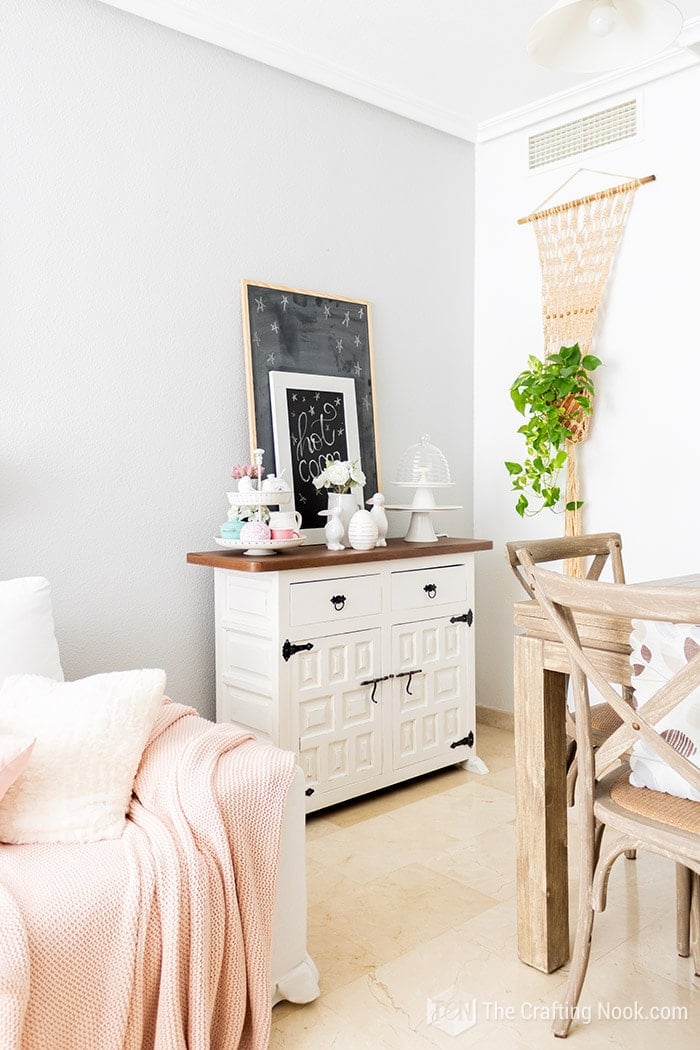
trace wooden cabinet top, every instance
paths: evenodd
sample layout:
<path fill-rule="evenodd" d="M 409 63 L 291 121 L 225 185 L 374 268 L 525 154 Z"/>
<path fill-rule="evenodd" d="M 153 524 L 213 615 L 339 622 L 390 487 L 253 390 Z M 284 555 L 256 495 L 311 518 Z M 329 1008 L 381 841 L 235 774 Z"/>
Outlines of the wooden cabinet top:
<path fill-rule="evenodd" d="M 342 551 L 330 551 L 322 544 L 302 546 L 272 555 L 260 557 L 250 556 L 234 551 L 221 550 L 201 552 L 191 552 L 187 554 L 187 563 L 211 567 L 251 572 L 282 571 L 414 558 L 441 555 L 454 555 L 489 550 L 494 546 L 491 540 L 447 537 L 431 543 L 408 543 L 401 539 L 389 539 L 386 547 L 375 547 L 368 551 L 359 551 L 349 548 Z"/>

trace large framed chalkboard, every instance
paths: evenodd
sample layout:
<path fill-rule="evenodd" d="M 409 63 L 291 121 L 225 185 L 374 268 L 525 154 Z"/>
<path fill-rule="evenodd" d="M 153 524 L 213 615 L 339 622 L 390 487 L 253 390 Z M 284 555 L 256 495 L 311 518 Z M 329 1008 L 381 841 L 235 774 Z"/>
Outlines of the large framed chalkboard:
<path fill-rule="evenodd" d="M 371 333 L 371 305 L 366 301 L 244 280 L 241 287 L 247 378 L 250 438 L 252 447 L 264 448 L 267 472 L 287 470 L 285 476 L 293 486 L 296 509 L 301 513 L 303 531 L 312 541 L 323 542 L 324 518 L 317 515 L 327 504 L 327 495 L 315 492 L 311 475 L 322 455 L 323 465 L 327 454 L 339 459 L 359 459 L 366 478 L 365 499 L 380 489 Z M 307 414 L 300 419 L 296 411 L 302 397 L 306 397 Z M 322 401 L 325 409 L 321 428 L 317 403 Z M 276 378 L 282 373 L 294 374 L 295 378 Z M 352 434 L 356 434 L 357 455 Z"/>

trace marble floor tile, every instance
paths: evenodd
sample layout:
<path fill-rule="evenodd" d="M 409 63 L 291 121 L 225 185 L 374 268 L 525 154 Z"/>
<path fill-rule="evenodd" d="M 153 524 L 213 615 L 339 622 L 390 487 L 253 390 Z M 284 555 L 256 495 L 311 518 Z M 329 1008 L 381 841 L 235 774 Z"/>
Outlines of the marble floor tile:
<path fill-rule="evenodd" d="M 338 830 L 338 825 L 327 815 L 327 811 L 322 811 L 317 813 L 309 814 L 306 819 L 306 839 L 307 843 L 323 837 Z"/>
<path fill-rule="evenodd" d="M 342 956 L 344 943 L 362 946 L 364 951 L 362 962 L 363 970 L 371 969 L 389 960 L 493 907 L 497 903 L 495 899 L 420 865 L 409 865 L 355 889 L 351 896 L 330 899 L 311 909 L 309 915 L 309 930 L 312 956 L 315 944 Z M 321 974 L 321 983 L 323 988 L 323 971 L 317 960 Z"/>
<path fill-rule="evenodd" d="M 461 844 L 436 852 L 434 856 L 424 861 L 425 866 L 439 873 L 448 874 L 451 878 L 500 901 L 513 898 L 516 892 L 515 869 L 512 861 L 515 849 L 515 828 L 513 822 L 497 825 L 477 835 L 467 845 Z"/>
<path fill-rule="evenodd" d="M 377 816 L 393 812 L 419 799 L 433 797 L 441 792 L 463 785 L 468 775 L 460 766 L 453 766 L 364 797 L 341 804 L 328 811 L 328 819 L 338 827 L 349 827 Z"/>
<path fill-rule="evenodd" d="M 490 773 L 494 774 L 513 765 L 514 759 L 513 733 L 494 727 L 478 723 L 476 731 L 476 745 L 477 753 L 482 760 L 486 762 Z"/>
<path fill-rule="evenodd" d="M 515 794 L 515 770 L 513 765 L 512 755 L 509 764 L 500 769 L 491 769 L 484 779 L 488 785 L 513 795 Z"/>
<path fill-rule="evenodd" d="M 356 888 L 356 883 L 346 877 L 343 872 L 333 865 L 309 859 L 307 863 L 306 875 L 307 887 L 307 901 L 310 908 L 314 908 L 325 901 L 351 897 Z"/>
<path fill-rule="evenodd" d="M 305 1007 L 281 1003 L 273 1011 L 270 1050 L 531 1050 L 564 1045 L 582 1049 L 657 1050 L 662 1042 L 681 1050 L 700 1047 L 700 978 L 693 978 L 691 961 L 676 957 L 674 864 L 663 858 L 642 854 L 635 861 L 617 860 L 611 873 L 606 911 L 596 917 L 589 970 L 581 1000 L 582 1011 L 567 1044 L 555 1043 L 549 1026 L 568 979 L 569 965 L 548 976 L 518 962 L 515 911 L 514 743 L 511 732 L 490 726 L 477 727 L 478 752 L 491 771 L 482 777 L 456 768 L 309 817 L 307 824 L 309 949 L 321 973 L 321 998 Z M 577 864 L 579 852 L 575 814 L 570 813 L 570 912 L 573 931 L 577 904 Z M 677 1013 L 667 1020 L 639 1019 L 633 1012 L 653 1007 Z"/>

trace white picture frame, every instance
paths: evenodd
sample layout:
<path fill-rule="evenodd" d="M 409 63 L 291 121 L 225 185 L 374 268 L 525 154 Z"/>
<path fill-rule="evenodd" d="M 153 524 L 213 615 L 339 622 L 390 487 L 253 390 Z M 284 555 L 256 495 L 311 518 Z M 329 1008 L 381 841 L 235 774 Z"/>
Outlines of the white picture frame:
<path fill-rule="evenodd" d="M 313 481 L 325 466 L 327 457 L 361 463 L 361 455 L 354 379 L 293 372 L 269 371 L 269 380 L 275 461 L 278 475 L 283 475 L 292 488 L 295 509 L 302 515 L 302 531 L 310 542 L 324 543 L 323 518 L 318 518 L 318 511 L 327 507 L 327 490 L 316 490 Z M 364 502 L 364 489 L 353 485 L 352 493 L 361 507 Z"/>

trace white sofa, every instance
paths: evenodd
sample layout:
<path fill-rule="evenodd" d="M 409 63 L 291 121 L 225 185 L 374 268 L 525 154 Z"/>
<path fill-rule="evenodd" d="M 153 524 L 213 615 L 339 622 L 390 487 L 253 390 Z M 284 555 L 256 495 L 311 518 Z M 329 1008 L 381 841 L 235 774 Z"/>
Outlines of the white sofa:
<path fill-rule="evenodd" d="M 283 1000 L 301 1003 L 309 1002 L 319 995 L 318 972 L 306 949 L 305 814 L 302 771 L 296 766 L 283 808 L 269 967 L 271 1005 Z M 0 687 L 5 680 L 9 689 L 13 674 L 38 675 L 57 681 L 64 680 L 54 633 L 49 583 L 39 576 L 19 580 L 0 582 Z M 40 846 L 4 845 L 0 841 L 0 942 L 10 928 L 10 912 L 1 906 L 14 896 L 25 911 L 29 943 L 41 935 L 42 903 L 37 909 L 36 896 L 29 902 L 22 900 L 21 879 L 12 878 L 12 859 L 30 855 L 15 852 L 36 850 L 34 856 L 44 858 Z M 53 1042 L 44 1029 L 40 1044 L 34 1034 L 41 1026 L 31 1025 L 30 1038 L 17 1035 L 16 1044 L 10 1039 L 8 1046 L 42 1046 L 42 1050 L 65 1046 L 65 1032 Z M 68 858 L 72 845 L 55 847 L 49 844 L 51 870 L 47 870 L 47 886 L 60 883 L 62 858 Z M 16 975 L 5 972 L 14 965 L 11 955 L 0 950 L 0 988 L 7 988 Z M 191 714 L 185 718 L 196 734 L 211 731 L 212 725 Z M 148 1043 L 164 1050 L 170 1050 L 169 1039 Z M 261 828 L 270 815 L 261 812 Z M 60 934 L 54 960 L 60 957 Z M 240 948 L 234 945 L 231 952 L 238 951 L 236 958 L 242 958 Z M 2 1017 L 0 1025 L 16 1023 Z M 71 922 L 75 921 L 75 908 L 71 906 Z M 57 933 L 47 929 L 47 939 Z M 103 842 L 90 844 L 102 848 Z M 2 711 L 2 697 L 0 693 L 0 715 Z M 109 887 L 109 876 L 104 884 Z M 30 970 L 29 985 L 33 976 Z"/>

